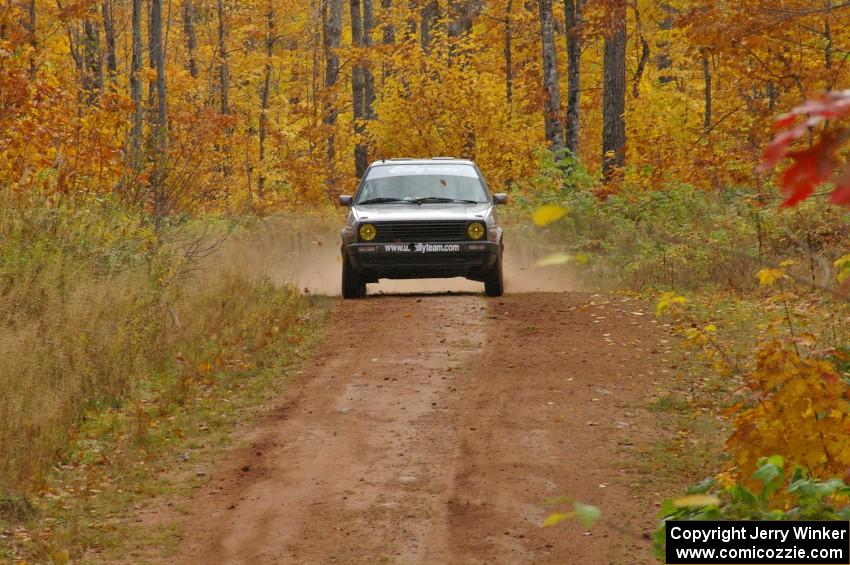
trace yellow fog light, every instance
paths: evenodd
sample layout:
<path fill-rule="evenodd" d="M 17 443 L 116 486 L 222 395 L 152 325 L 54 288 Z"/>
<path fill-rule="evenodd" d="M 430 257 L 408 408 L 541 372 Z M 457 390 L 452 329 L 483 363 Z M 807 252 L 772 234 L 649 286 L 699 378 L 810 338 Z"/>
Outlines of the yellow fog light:
<path fill-rule="evenodd" d="M 371 241 L 375 238 L 377 234 L 377 230 L 373 224 L 366 223 L 361 225 L 359 229 L 359 236 L 362 241 Z"/>
<path fill-rule="evenodd" d="M 474 222 L 469 225 L 467 231 L 470 238 L 474 240 L 478 240 L 482 238 L 486 233 L 486 227 L 480 222 Z"/>

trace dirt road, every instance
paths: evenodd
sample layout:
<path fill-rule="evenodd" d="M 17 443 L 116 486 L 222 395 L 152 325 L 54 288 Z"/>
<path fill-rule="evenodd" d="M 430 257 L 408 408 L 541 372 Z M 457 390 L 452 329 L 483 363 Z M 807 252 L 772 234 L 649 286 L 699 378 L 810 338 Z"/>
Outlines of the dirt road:
<path fill-rule="evenodd" d="M 365 300 L 340 302 L 332 316 L 326 340 L 281 401 L 243 433 L 243 445 L 228 452 L 208 482 L 185 506 L 189 514 L 178 519 L 185 533 L 175 563 L 651 563 L 650 542 L 641 535 L 653 529 L 653 497 L 635 490 L 637 448 L 664 434 L 647 406 L 654 384 L 664 376 L 662 335 L 633 301 L 570 293 L 539 293 L 489 299 L 476 294 L 374 296 Z M 551 510 L 543 502 L 560 494 L 601 508 L 606 522 L 588 530 L 571 521 L 549 529 L 540 526 Z"/>

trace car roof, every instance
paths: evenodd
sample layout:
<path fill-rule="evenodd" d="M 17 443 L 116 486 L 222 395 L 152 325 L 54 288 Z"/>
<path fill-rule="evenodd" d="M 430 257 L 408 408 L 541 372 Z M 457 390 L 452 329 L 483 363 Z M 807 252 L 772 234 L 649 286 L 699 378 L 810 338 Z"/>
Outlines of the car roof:
<path fill-rule="evenodd" d="M 370 166 L 395 165 L 403 164 L 414 165 L 420 165 L 449 164 L 474 165 L 473 161 L 465 159 L 458 159 L 451 157 L 435 157 L 433 158 L 398 158 L 384 159 L 373 162 Z"/>

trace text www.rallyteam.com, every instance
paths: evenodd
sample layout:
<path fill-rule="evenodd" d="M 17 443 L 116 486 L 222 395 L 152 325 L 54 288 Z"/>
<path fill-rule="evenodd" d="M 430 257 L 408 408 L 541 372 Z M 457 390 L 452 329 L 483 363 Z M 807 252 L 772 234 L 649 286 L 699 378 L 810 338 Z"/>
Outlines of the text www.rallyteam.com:
<path fill-rule="evenodd" d="M 388 252 L 415 253 L 444 252 L 460 252 L 460 245 L 456 244 L 435 244 L 417 243 L 412 245 L 406 244 L 384 244 L 384 250 Z"/>

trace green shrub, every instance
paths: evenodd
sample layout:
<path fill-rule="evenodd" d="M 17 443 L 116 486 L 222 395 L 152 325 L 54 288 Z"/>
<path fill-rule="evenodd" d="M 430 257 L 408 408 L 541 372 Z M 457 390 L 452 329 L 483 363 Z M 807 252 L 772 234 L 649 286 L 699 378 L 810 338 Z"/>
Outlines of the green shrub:
<path fill-rule="evenodd" d="M 790 476 L 786 476 L 784 461 L 779 455 L 761 459 L 752 478 L 762 485 L 760 492 L 754 492 L 738 482 L 726 488 L 719 488 L 717 481 L 711 478 L 687 489 L 685 497 L 665 500 L 659 512 L 660 524 L 653 535 L 655 556 L 663 563 L 666 549 L 665 544 L 666 521 L 674 520 L 850 520 L 850 506 L 848 502 L 850 487 L 838 478 L 822 481 L 812 480 L 801 466 L 793 469 Z"/>

